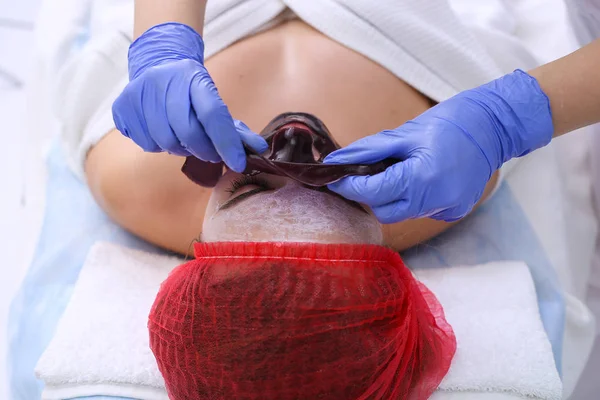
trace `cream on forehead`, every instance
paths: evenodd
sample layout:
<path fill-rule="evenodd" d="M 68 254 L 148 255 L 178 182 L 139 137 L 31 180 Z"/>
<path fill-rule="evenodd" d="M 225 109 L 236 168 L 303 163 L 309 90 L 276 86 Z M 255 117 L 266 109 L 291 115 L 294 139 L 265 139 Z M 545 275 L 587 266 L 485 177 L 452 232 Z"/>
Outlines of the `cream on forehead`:
<path fill-rule="evenodd" d="M 289 184 L 275 191 L 257 194 L 231 208 L 216 213 L 204 220 L 202 240 L 206 242 L 229 241 L 268 241 L 297 242 L 382 244 L 383 237 L 380 225 L 374 217 L 355 208 L 332 195 L 307 189 L 295 184 Z"/>

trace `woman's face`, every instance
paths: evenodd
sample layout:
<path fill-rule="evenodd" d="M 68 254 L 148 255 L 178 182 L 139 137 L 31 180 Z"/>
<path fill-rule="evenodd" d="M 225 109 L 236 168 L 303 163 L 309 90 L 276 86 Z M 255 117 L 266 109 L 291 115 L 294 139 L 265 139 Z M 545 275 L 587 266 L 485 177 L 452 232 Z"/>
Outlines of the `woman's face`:
<path fill-rule="evenodd" d="M 207 206 L 201 239 L 205 242 L 228 241 L 346 243 L 383 244 L 383 237 L 380 225 L 374 216 L 357 203 L 346 200 L 324 189 L 309 188 L 288 178 L 265 174 L 250 177 L 229 171 L 222 177 L 214 189 Z"/>

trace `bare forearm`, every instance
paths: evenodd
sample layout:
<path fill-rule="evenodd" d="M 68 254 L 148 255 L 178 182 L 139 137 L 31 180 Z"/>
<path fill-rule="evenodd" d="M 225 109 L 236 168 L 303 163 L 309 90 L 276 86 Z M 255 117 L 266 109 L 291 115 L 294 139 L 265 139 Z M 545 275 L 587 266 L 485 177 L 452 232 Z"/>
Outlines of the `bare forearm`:
<path fill-rule="evenodd" d="M 555 132 L 553 136 L 558 136 L 584 126 L 600 122 L 600 39 L 575 52 L 557 60 L 539 67 L 529 72 L 533 76 L 537 79 L 542 89 L 549 96 Z"/>
<path fill-rule="evenodd" d="M 203 31 L 204 19 L 207 0 L 135 0 L 135 15 L 134 34 L 135 39 L 151 27 L 161 23 L 170 22 L 177 22 L 185 24 L 193 28 L 202 36 Z"/>

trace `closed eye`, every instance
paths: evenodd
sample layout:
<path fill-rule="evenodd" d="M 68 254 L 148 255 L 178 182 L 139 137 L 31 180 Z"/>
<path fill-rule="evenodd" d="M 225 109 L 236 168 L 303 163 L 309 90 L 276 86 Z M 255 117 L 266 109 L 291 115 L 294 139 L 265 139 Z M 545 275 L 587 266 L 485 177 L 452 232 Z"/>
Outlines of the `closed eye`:
<path fill-rule="evenodd" d="M 219 207 L 219 211 L 229 208 L 252 196 L 262 192 L 272 190 L 267 181 L 256 176 L 241 176 L 241 177 L 231 182 L 231 186 L 225 190 L 233 196 Z"/>

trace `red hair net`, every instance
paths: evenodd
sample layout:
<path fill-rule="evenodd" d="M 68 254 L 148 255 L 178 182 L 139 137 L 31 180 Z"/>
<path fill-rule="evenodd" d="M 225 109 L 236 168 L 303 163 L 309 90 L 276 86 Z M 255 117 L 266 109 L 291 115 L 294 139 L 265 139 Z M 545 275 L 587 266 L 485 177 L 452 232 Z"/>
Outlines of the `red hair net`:
<path fill-rule="evenodd" d="M 251 399 L 270 400 L 323 399 L 348 400 L 396 399 L 425 400 L 432 394 L 447 372 L 456 349 L 455 337 L 435 296 L 413 277 L 397 253 L 384 247 L 372 245 L 339 245 L 296 243 L 199 243 L 195 245 L 196 259 L 177 267 L 162 285 L 149 316 L 150 345 L 164 379 L 170 399 Z"/>

